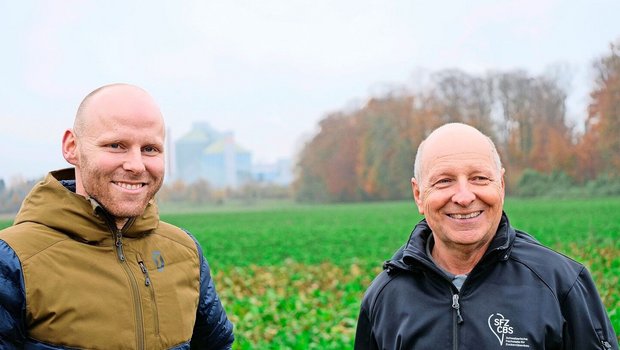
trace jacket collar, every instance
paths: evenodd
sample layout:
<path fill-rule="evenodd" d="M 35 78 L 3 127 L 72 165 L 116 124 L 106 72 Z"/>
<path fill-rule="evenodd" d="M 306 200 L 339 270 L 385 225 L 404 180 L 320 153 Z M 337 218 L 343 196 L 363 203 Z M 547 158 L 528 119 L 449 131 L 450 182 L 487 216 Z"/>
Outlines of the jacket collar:
<path fill-rule="evenodd" d="M 395 254 L 387 264 L 404 269 L 408 269 L 417 264 L 434 267 L 434 265 L 426 253 L 426 243 L 432 232 L 425 218 L 417 224 L 412 232 L 406 245 Z M 496 233 L 487 250 L 478 265 L 485 263 L 489 258 L 496 253 L 502 253 L 499 259 L 504 260 L 508 259 L 516 233 L 514 229 L 510 226 L 509 220 L 505 212 L 502 212 L 502 216 Z"/>
<path fill-rule="evenodd" d="M 64 233 L 78 240 L 94 243 L 99 243 L 105 239 L 111 238 L 111 234 L 116 228 L 113 217 L 93 199 L 89 199 L 75 193 L 75 173 L 73 168 L 69 168 L 51 172 L 30 191 L 16 217 L 15 224 L 26 222 L 38 223 Z M 130 219 L 128 223 L 122 230 L 123 236 L 132 237 L 144 236 L 157 228 L 159 222 L 158 209 L 152 200 L 147 206 L 142 216 Z"/>

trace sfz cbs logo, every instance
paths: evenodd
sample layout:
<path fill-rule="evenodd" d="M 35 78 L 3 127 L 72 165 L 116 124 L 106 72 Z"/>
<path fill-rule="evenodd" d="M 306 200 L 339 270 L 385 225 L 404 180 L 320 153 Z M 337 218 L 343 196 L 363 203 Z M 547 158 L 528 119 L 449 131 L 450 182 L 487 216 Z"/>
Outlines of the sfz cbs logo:
<path fill-rule="evenodd" d="M 495 329 L 498 334 L 513 334 L 513 327 L 509 325 L 510 320 L 509 319 L 499 318 L 495 318 L 493 321 Z"/>
<path fill-rule="evenodd" d="M 503 345 L 506 335 L 512 335 L 514 331 L 512 326 L 510 324 L 510 320 L 506 318 L 500 313 L 494 313 L 489 316 L 488 321 L 488 325 L 491 330 L 498 340 L 501 346 Z"/>

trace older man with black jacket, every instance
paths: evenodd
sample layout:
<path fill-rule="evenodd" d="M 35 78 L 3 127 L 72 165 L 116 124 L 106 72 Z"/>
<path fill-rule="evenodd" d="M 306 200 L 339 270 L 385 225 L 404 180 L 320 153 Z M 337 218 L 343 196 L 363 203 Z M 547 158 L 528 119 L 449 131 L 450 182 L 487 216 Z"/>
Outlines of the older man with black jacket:
<path fill-rule="evenodd" d="M 414 198 L 420 213 L 426 217 L 414 229 L 407 243 L 384 266 L 384 270 L 374 281 L 364 296 L 359 317 L 355 342 L 355 350 L 376 349 L 500 349 L 504 348 L 555 349 L 618 349 L 617 339 L 590 274 L 583 265 L 540 244 L 528 234 L 513 228 L 503 210 L 504 194 L 504 173 L 499 156 L 492 141 L 474 128 L 465 124 L 453 123 L 438 128 L 420 145 L 416 157 L 412 186 Z"/>

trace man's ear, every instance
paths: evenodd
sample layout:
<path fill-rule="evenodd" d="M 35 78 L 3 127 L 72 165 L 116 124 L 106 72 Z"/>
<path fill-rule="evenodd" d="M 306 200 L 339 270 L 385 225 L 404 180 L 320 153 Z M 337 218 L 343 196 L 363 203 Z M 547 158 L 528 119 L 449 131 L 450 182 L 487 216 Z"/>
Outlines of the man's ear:
<path fill-rule="evenodd" d="M 420 187 L 418 181 L 414 178 L 412 178 L 411 181 L 413 197 L 416 204 L 418 208 L 419 213 L 424 216 L 424 211 L 423 204 L 421 198 Z"/>
<path fill-rule="evenodd" d="M 502 168 L 500 172 L 501 182 L 502 201 L 502 203 L 504 202 L 505 194 L 505 168 Z"/>
<path fill-rule="evenodd" d="M 67 162 L 75 166 L 79 161 L 77 149 L 77 142 L 76 137 L 74 133 L 71 129 L 67 129 L 64 133 L 62 141 L 62 150 L 63 156 Z"/>

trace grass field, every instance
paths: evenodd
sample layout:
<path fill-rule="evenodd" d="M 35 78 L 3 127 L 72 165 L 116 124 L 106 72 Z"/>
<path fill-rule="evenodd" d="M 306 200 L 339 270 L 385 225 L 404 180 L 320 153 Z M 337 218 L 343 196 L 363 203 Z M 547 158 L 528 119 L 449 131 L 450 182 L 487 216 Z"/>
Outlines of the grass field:
<path fill-rule="evenodd" d="M 218 290 L 229 316 L 235 324 L 236 341 L 234 349 L 347 349 L 352 347 L 359 304 L 364 291 L 381 267 L 382 262 L 404 243 L 414 225 L 420 218 L 412 201 L 398 202 L 330 205 L 303 205 L 273 206 L 260 210 L 240 210 L 161 215 L 163 219 L 190 230 L 199 240 L 211 265 Z M 558 201 L 554 200 L 523 200 L 510 198 L 504 207 L 514 226 L 530 233 L 543 243 L 585 264 L 592 273 L 616 330 L 620 333 L 620 198 Z M 9 222 L 0 222 L 1 228 Z"/>

